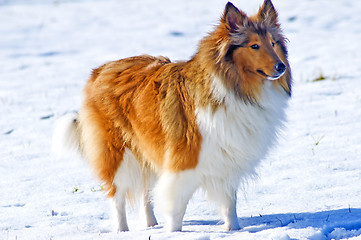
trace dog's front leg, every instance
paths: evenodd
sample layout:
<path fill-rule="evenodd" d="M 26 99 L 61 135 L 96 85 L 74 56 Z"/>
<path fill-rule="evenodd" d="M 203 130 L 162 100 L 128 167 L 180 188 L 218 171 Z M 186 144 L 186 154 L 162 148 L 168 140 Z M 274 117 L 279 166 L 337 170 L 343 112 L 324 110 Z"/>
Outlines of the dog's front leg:
<path fill-rule="evenodd" d="M 224 227 L 228 230 L 239 230 L 240 228 L 236 211 L 236 191 L 232 191 L 234 192 L 230 195 L 225 193 L 222 200 L 221 205 L 221 213 L 223 217 L 225 223 Z"/>
<path fill-rule="evenodd" d="M 188 202 L 192 195 L 199 185 L 199 180 L 198 182 L 194 170 L 187 170 L 180 172 L 176 173 L 168 172 L 163 173 L 158 182 L 156 189 L 156 203 L 158 204 L 165 216 L 166 222 L 166 230 L 170 232 L 178 231 L 182 231 L 182 223 Z"/>

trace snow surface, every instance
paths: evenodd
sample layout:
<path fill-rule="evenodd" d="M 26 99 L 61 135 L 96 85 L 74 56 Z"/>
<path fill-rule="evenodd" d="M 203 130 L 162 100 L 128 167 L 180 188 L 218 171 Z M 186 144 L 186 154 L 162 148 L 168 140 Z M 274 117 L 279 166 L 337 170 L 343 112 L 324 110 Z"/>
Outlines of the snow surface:
<path fill-rule="evenodd" d="M 298 1 L 274 0 L 285 33 L 289 40 L 289 53 L 294 78 L 293 95 L 288 112 L 289 121 L 279 144 L 259 166 L 259 178 L 240 189 L 237 206 L 241 231 L 223 232 L 216 206 L 206 200 L 202 192 L 197 192 L 190 202 L 184 220 L 184 232 L 164 233 L 164 218 L 156 211 L 160 225 L 149 229 L 144 229 L 138 216 L 137 207 L 128 207 L 130 232 L 113 233 L 110 207 L 99 184 L 85 162 L 77 158 L 56 158 L 50 154 L 50 142 L 55 121 L 65 113 L 77 110 L 81 101 L 81 91 L 92 69 L 107 61 L 145 53 L 169 56 L 172 60 L 187 59 L 194 54 L 198 42 L 217 22 L 223 11 L 226 0 L 204 0 L 190 1 L 168 0 L 107 0 L 103 1 L 87 0 L 0 0 L 0 228 L 0 239 L 196 239 L 200 240 L 217 239 L 356 239 L 361 237 L 361 50 L 361 1 L 347 0 L 310 0 Z M 233 3 L 250 14 L 256 11 L 262 1 L 237 0 Z M 316 81 L 322 75 L 325 79 Z"/>

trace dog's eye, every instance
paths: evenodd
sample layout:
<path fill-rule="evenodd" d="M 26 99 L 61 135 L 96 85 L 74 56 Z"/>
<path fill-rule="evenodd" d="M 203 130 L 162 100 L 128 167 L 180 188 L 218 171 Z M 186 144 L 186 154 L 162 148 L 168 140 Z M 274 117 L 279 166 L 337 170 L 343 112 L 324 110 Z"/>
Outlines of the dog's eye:
<path fill-rule="evenodd" d="M 256 50 L 260 48 L 258 44 L 255 44 L 251 45 L 252 50 L 253 49 L 257 49 Z"/>
<path fill-rule="evenodd" d="M 272 47 L 276 46 L 275 45 L 275 42 L 272 42 Z"/>

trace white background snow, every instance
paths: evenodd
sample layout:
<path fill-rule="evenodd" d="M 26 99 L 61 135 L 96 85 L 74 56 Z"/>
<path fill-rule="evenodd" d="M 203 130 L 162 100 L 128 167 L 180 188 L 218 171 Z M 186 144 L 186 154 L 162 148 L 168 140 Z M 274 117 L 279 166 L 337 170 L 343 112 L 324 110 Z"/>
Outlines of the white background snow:
<path fill-rule="evenodd" d="M 227 1 L 221 0 L 182 1 L 178 0 L 108 0 L 102 1 L 68 0 L 0 0 L 0 239 L 196 239 L 200 240 L 217 239 L 332 239 L 361 238 L 361 1 L 347 0 L 274 0 L 285 33 L 289 40 L 289 55 L 294 77 L 293 96 L 288 111 L 288 123 L 279 144 L 260 165 L 258 179 L 250 181 L 238 195 L 238 213 L 242 231 L 223 232 L 216 205 L 207 201 L 201 192 L 197 192 L 190 202 L 184 220 L 184 232 L 164 233 L 164 217 L 156 211 L 160 226 L 144 230 L 136 208 L 128 207 L 130 232 L 113 233 L 110 207 L 99 184 L 84 161 L 75 157 L 55 158 L 50 151 L 50 142 L 55 121 L 64 114 L 79 109 L 82 97 L 81 91 L 92 69 L 108 61 L 145 53 L 153 55 L 165 55 L 174 60 L 188 59 L 194 54 L 199 40 L 215 26 Z M 248 13 L 255 13 L 262 1 L 234 0 L 234 4 Z M 322 75 L 325 79 L 316 82 Z"/>

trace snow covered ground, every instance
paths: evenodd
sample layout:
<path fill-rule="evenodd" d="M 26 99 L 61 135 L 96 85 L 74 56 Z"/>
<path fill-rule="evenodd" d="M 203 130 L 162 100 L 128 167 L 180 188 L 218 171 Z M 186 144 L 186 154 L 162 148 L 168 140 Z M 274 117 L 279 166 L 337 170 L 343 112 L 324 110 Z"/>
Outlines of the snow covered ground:
<path fill-rule="evenodd" d="M 98 183 L 93 177 L 86 163 L 76 158 L 56 158 L 50 154 L 50 141 L 55 120 L 67 112 L 77 110 L 81 101 L 81 91 L 92 69 L 107 61 L 144 53 L 169 56 L 172 60 L 187 59 L 194 53 L 199 40 L 216 24 L 223 11 L 226 1 L 222 0 L 181 1 L 177 0 L 107 0 L 103 1 L 79 0 L 0 0 L 0 239 L 196 239 L 200 240 L 217 239 L 332 239 L 361 238 L 361 50 L 361 1 L 347 0 L 309 0 L 299 1 L 273 0 L 279 12 L 283 29 L 289 40 L 289 54 L 294 76 L 293 96 L 288 112 L 289 121 L 279 144 L 259 166 L 259 179 L 250 182 L 238 196 L 238 213 L 242 231 L 223 232 L 217 206 L 206 201 L 202 192 L 197 192 L 189 204 L 184 221 L 184 232 L 165 233 L 163 228 L 164 218 L 156 211 L 160 225 L 150 229 L 143 229 L 136 208 L 128 207 L 130 232 L 113 234 L 110 207 Z M 249 13 L 254 13 L 262 1 L 234 0 L 234 4 Z"/>

